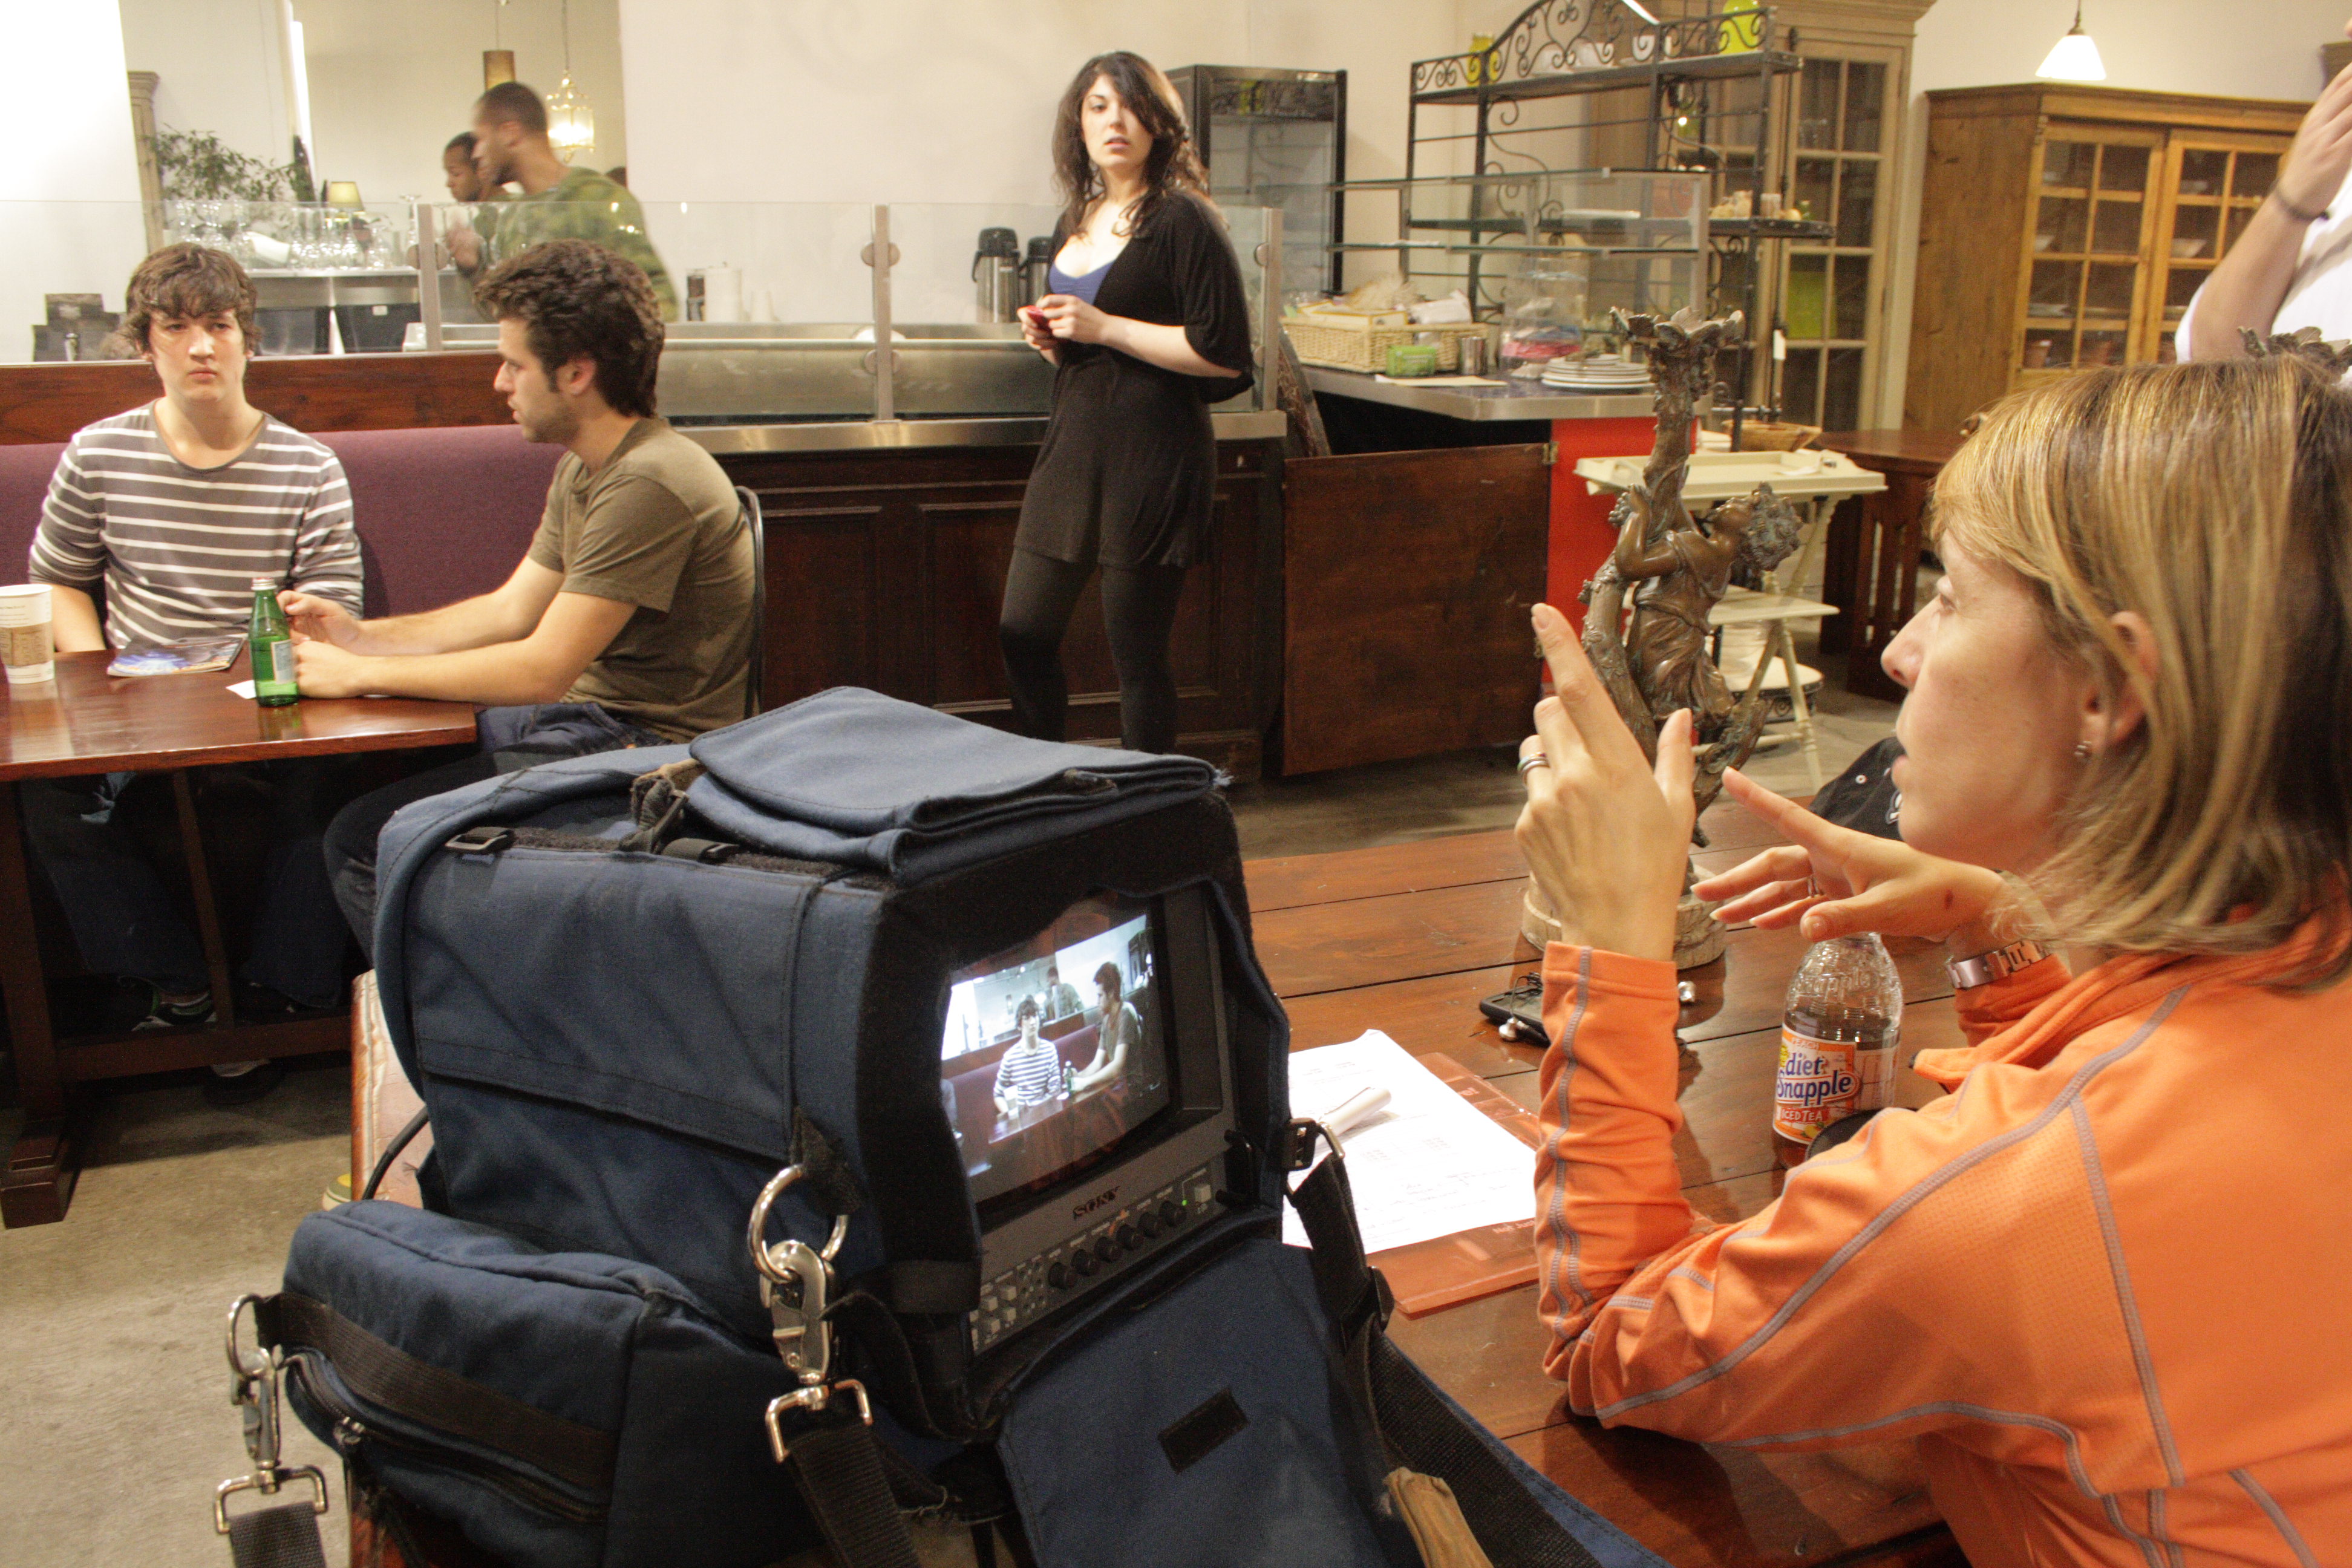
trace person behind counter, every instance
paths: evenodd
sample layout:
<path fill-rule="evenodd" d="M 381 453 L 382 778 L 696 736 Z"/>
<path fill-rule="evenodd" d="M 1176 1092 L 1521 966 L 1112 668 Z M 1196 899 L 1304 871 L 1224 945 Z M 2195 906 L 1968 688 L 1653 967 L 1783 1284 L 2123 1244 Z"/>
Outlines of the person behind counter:
<path fill-rule="evenodd" d="M 346 479 L 332 450 L 250 405 L 244 391 L 257 305 L 255 285 L 226 253 L 184 242 L 159 249 L 139 264 L 128 283 L 121 337 L 155 369 L 161 397 L 76 432 L 59 458 L 28 559 L 30 580 L 50 584 L 58 650 L 89 651 L 246 631 L 258 576 L 352 612 L 362 605 L 363 569 Z M 163 785 L 160 775 L 122 774 L 23 782 L 18 787 L 27 846 L 58 896 L 83 962 L 93 973 L 124 978 L 131 1007 L 116 1026 L 152 1030 L 202 1025 L 216 1014 L 202 946 L 125 819 L 135 799 Z M 272 813 L 272 843 L 236 1010 L 249 1018 L 336 1005 L 342 986 L 343 940 L 317 861 L 330 763 L 309 760 L 207 770 L 213 783 L 260 796 Z M 231 1104 L 259 1096 L 281 1075 L 275 1067 L 246 1062 L 217 1069 L 206 1098 Z"/>
<path fill-rule="evenodd" d="M 1057 185 L 1066 205 L 1055 231 L 1049 294 L 1023 317 L 1024 339 L 1056 367 L 1052 416 L 1024 498 L 999 629 L 1016 720 L 1029 736 L 1064 740 L 1068 693 L 1059 648 L 1086 579 L 1099 565 L 1106 629 L 1120 684 L 1121 743 L 1133 751 L 1169 752 L 1177 735 L 1177 689 L 1168 651 L 1186 570 L 1208 552 L 1216 451 L 1208 406 L 1246 388 L 1253 366 L 1247 309 L 1237 262 L 1213 204 L 1171 85 L 1140 57 L 1120 51 L 1087 61 L 1060 102 L 1052 140 Z"/>
<path fill-rule="evenodd" d="M 2001 403 L 1938 479 L 1935 544 L 1947 575 L 1884 658 L 1908 696 L 1899 718 L 1900 843 L 1834 827 L 1733 773 L 1734 794 L 1793 840 L 1696 887 L 1725 916 L 1817 939 L 1866 929 L 1945 942 L 1967 1047 L 1919 1052 L 1915 1069 L 1956 1092 L 1920 1110 L 1882 1110 L 1853 1140 L 1792 1170 L 1778 1202 L 1746 1222 L 1694 1232 L 1677 1173 L 1675 921 L 1692 827 L 1687 716 L 1669 720 L 1653 772 L 1555 611 L 1535 611 L 1559 697 L 1540 705 L 1519 841 L 1570 936 L 1546 952 L 1537 1250 L 1546 1365 L 1577 1411 L 1698 1440 L 1768 1449 L 1913 1440 L 1936 1504 L 1973 1564 L 2352 1562 L 2352 1354 L 2339 1310 L 2352 1286 L 2351 1176 L 2352 1023 L 2342 982 L 2352 963 L 2352 397 L 2306 362 L 2276 358 L 2084 372 Z M 2096 955 L 2081 973 L 2022 933 L 2038 927 Z M 2020 877 L 2049 912 L 2030 929 L 2000 871 Z"/>
<path fill-rule="evenodd" d="M 2241 327 L 2265 336 L 2316 325 L 2326 342 L 2352 338 L 2352 205 L 2345 185 L 2352 171 L 2352 67 L 2329 81 L 2303 121 L 2273 186 L 2197 291 L 2175 331 L 2175 351 L 2180 360 L 2232 358 L 2243 353 Z"/>
<path fill-rule="evenodd" d="M 494 228 L 484 232 L 453 231 L 448 237 L 453 264 L 468 276 L 514 257 L 536 244 L 561 238 L 589 240 L 619 253 L 646 272 L 665 321 L 679 320 L 677 294 L 659 256 L 649 241 L 641 205 L 627 190 L 594 170 L 569 168 L 552 150 L 544 104 L 533 89 L 511 80 L 488 89 L 476 103 L 473 129 L 478 174 L 486 191 L 517 184 L 524 193 L 501 204 Z"/>
<path fill-rule="evenodd" d="M 488 209 L 507 198 L 504 187 L 484 179 L 478 160 L 478 138 L 471 131 L 460 132 L 446 144 L 443 158 L 446 185 L 453 202 L 476 209 L 461 217 L 453 217 L 444 237 L 460 274 L 470 280 L 478 277 L 487 249 L 487 237 L 495 232 L 496 212 Z"/>
<path fill-rule="evenodd" d="M 480 703 L 480 752 L 364 795 L 336 816 L 326 835 L 325 855 L 344 914 L 363 948 L 372 953 L 377 836 L 393 813 L 406 803 L 560 757 L 685 740 L 742 717 L 752 626 L 751 549 L 731 483 L 709 453 L 655 416 L 656 378 L 665 331 L 646 276 L 626 259 L 592 242 L 559 239 L 500 264 L 477 290 L 477 304 L 499 327 L 498 384 L 527 438 L 567 447 L 555 470 L 541 526 L 509 581 L 491 593 L 425 613 L 365 622 L 316 595 L 280 595 L 296 635 L 300 689 L 305 697 L 405 696 Z"/>

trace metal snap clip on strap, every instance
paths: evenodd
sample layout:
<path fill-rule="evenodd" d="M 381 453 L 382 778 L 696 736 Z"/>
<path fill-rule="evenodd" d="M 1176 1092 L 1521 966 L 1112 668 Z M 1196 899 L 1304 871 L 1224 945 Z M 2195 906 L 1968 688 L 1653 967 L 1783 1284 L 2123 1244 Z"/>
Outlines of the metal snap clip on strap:
<path fill-rule="evenodd" d="M 516 837 L 512 829 L 501 826 L 478 825 L 467 829 L 446 841 L 445 847 L 453 852 L 463 854 L 496 854 L 512 847 Z"/>
<path fill-rule="evenodd" d="M 887 1477 L 874 1436 L 872 1402 L 861 1382 L 830 1375 L 833 1343 L 828 1312 L 834 1283 L 833 1264 L 847 1235 L 848 1215 L 836 1215 L 822 1249 L 793 1237 L 771 1245 L 765 1238 L 771 1210 L 784 1192 L 807 1178 L 824 1190 L 824 1165 L 787 1165 L 766 1184 L 752 1207 L 746 1236 L 780 1355 L 800 1386 L 770 1401 L 763 1417 L 774 1462 L 788 1468 L 824 1537 L 838 1560 L 866 1568 L 919 1568 L 920 1561 Z M 796 1429 L 787 1437 L 786 1417 L 793 1417 Z"/>
<path fill-rule="evenodd" d="M 805 1176 L 807 1167 L 798 1163 L 783 1169 L 765 1185 L 752 1207 L 746 1240 L 761 1281 L 761 1300 L 771 1313 L 773 1336 L 782 1361 L 805 1388 L 825 1384 L 831 1365 L 831 1328 L 825 1315 L 830 1303 L 833 1263 L 846 1236 L 848 1216 L 836 1215 L 828 1239 L 820 1251 L 793 1237 L 771 1245 L 764 1237 L 771 1211 L 778 1197 Z"/>
<path fill-rule="evenodd" d="M 245 1446 L 256 1467 L 252 1474 L 225 1481 L 216 1489 L 213 1507 L 215 1532 L 231 1538 L 232 1560 L 241 1568 L 326 1568 L 316 1518 L 330 1508 L 325 1477 L 315 1466 L 284 1466 L 280 1461 L 282 1411 L 280 1381 L 285 1357 L 273 1346 L 254 1360 L 245 1357 L 237 1342 L 237 1326 L 247 1306 L 258 1308 L 262 1298 L 248 1293 L 233 1303 L 226 1321 L 226 1352 L 233 1376 L 230 1399 L 242 1414 Z M 307 1505 L 297 1500 L 250 1510 L 232 1519 L 226 1509 L 230 1496 L 248 1489 L 272 1498 L 294 1477 L 309 1480 L 312 1495 Z"/>

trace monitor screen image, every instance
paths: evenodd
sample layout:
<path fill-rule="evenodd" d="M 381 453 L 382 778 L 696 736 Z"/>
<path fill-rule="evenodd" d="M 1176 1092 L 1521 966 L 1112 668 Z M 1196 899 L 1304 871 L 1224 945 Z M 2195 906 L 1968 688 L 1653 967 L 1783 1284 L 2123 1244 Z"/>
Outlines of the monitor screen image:
<path fill-rule="evenodd" d="M 951 977 L 942 1046 L 941 1093 L 976 1203 L 1049 1183 L 1098 1157 L 1170 1103 L 1163 1000 L 1156 979 L 1152 911 L 1150 905 L 1105 895 L 1082 900 L 1030 941 L 959 970 Z"/>

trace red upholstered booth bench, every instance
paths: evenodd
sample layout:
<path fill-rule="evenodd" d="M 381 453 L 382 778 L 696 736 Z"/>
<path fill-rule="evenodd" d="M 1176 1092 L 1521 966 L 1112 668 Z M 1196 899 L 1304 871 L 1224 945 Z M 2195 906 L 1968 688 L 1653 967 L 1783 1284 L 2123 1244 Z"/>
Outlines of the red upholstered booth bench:
<path fill-rule="evenodd" d="M 371 616 L 415 612 L 496 588 L 513 572 L 538 525 L 561 447 L 527 444 L 517 426 L 502 426 L 333 433 L 318 437 L 338 454 L 349 480 L 366 575 L 366 613 Z M 24 582 L 27 552 L 61 445 L 0 446 L 0 582 Z"/>

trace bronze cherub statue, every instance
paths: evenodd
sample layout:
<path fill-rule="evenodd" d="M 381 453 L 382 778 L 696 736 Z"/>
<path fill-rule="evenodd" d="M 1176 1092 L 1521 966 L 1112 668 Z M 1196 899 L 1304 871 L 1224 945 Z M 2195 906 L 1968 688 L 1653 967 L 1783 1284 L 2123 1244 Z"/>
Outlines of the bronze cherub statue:
<path fill-rule="evenodd" d="M 1688 308 L 1667 320 L 1613 312 L 1618 330 L 1646 351 L 1657 410 L 1656 438 L 1641 482 L 1621 495 L 1611 515 L 1619 535 L 1612 556 L 1585 585 L 1584 650 L 1628 727 L 1652 759 L 1662 723 L 1677 709 L 1691 709 L 1696 757 L 1694 804 L 1702 814 L 1720 792 L 1724 771 L 1746 763 L 1764 726 L 1760 660 L 1746 691 L 1735 699 L 1713 658 L 1709 615 L 1732 584 L 1759 588 L 1801 542 L 1801 525 L 1793 509 L 1766 486 L 1718 503 L 1703 518 L 1694 516 L 1683 497 L 1691 457 L 1691 429 L 1697 392 L 1710 382 L 1715 353 L 1741 338 L 1742 316 L 1704 321 Z M 1681 968 L 1706 963 L 1721 951 L 1722 932 L 1702 903 L 1686 895 L 1676 957 Z M 1694 843 L 1705 847 L 1705 834 L 1694 826 Z M 1531 898 L 1530 914 L 1547 914 Z"/>

